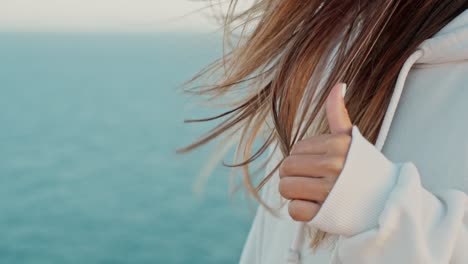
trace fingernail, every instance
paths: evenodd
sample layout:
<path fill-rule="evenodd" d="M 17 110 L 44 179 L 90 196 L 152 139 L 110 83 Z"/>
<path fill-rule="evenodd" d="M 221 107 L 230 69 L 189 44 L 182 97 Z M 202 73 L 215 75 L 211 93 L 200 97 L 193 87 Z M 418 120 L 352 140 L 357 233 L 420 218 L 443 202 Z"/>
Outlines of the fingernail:
<path fill-rule="evenodd" d="M 348 84 L 344 83 L 342 85 L 342 96 L 345 97 L 347 89 L 347 85 Z"/>

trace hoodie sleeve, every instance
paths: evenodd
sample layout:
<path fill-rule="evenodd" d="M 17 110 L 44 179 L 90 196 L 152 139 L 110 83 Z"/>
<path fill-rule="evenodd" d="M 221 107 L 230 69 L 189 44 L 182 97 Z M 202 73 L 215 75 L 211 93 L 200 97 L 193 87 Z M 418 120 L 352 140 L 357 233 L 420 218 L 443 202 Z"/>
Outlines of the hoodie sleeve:
<path fill-rule="evenodd" d="M 352 141 L 343 170 L 331 192 L 316 216 L 309 224 L 313 227 L 340 236 L 335 250 L 333 263 L 351 264 L 382 263 L 443 264 L 447 263 L 457 264 L 468 263 L 468 198 L 464 192 L 452 188 L 435 193 L 428 192 L 421 184 L 419 172 L 413 163 L 393 163 L 362 136 L 355 125 L 352 131 Z"/>

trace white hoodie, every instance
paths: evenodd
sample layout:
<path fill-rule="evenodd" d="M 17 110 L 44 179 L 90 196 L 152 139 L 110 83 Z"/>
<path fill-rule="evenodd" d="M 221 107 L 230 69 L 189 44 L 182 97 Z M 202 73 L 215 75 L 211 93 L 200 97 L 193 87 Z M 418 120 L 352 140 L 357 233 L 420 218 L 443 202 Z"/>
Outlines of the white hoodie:
<path fill-rule="evenodd" d="M 275 217 L 262 207 L 258 208 L 240 260 L 240 264 L 286 264 L 291 256 L 289 246 L 300 247 L 301 263 L 314 264 L 334 263 L 379 264 L 409 263 L 414 264 L 468 264 L 468 258 L 468 32 L 468 10 L 466 10 L 433 37 L 423 42 L 415 53 L 409 57 L 401 71 L 376 144 L 369 143 L 354 125 L 352 132 L 352 140 L 344 168 L 334 187 L 315 218 L 310 222 L 303 224 L 295 222 L 289 217 L 286 205 L 280 211 L 280 217 Z M 333 234 L 338 243 L 327 243 L 314 254 L 309 248 L 309 238 L 302 225 L 307 225 Z M 261 196 L 269 205 L 278 205 L 285 201 L 279 196 L 278 187 L 279 178 L 277 172 L 261 191 Z M 282 158 L 279 149 L 267 168 L 267 172 Z"/>

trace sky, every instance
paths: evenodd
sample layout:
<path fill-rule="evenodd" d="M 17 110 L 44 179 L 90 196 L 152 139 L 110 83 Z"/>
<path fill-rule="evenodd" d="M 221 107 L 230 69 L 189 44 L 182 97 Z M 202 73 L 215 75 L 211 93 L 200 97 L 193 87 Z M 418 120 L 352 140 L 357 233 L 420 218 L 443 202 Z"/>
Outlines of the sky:
<path fill-rule="evenodd" d="M 195 11 L 205 6 L 206 2 L 198 0 L 0 0 L 0 31 L 110 31 L 136 32 L 157 31 L 211 31 L 217 26 L 213 19 L 206 18 L 211 14 L 210 8 L 200 13 Z"/>

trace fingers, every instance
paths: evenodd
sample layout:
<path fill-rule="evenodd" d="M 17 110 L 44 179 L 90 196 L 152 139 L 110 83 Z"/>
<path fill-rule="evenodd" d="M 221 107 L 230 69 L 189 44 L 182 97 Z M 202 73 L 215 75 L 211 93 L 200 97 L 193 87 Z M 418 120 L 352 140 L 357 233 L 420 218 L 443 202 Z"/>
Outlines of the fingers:
<path fill-rule="evenodd" d="M 347 147 L 350 143 L 351 139 L 351 135 L 341 134 L 322 134 L 324 135 L 315 136 L 305 139 L 299 141 L 294 144 L 291 150 L 290 156 L 296 155 L 311 154 L 321 155 L 330 154 L 343 154 L 347 151 Z"/>
<path fill-rule="evenodd" d="M 279 191 L 282 196 L 287 199 L 292 200 L 297 199 L 315 202 L 322 204 L 325 200 L 332 189 L 333 183 L 330 182 L 323 178 L 317 178 L 295 177 L 286 177 L 280 179 L 279 186 Z"/>
<path fill-rule="evenodd" d="M 289 202 L 288 209 L 289 214 L 294 221 L 307 222 L 313 219 L 318 212 L 321 206 L 315 203 L 301 200 L 293 200 Z"/>
<path fill-rule="evenodd" d="M 326 112 L 328 121 L 330 128 L 332 134 L 338 134 L 342 133 L 350 135 L 352 130 L 352 123 L 345 105 L 343 90 L 343 87 L 345 87 L 345 83 L 339 83 L 333 87 L 327 99 L 326 104 Z"/>
<path fill-rule="evenodd" d="M 328 134 L 322 134 L 324 135 L 320 135 L 301 140 L 295 143 L 292 148 L 290 152 L 290 155 L 306 154 L 323 154 L 327 152 L 327 141 L 334 135 Z"/>
<path fill-rule="evenodd" d="M 310 155 L 309 155 L 296 155 L 292 156 L 289 156 L 284 159 L 279 169 L 279 174 L 280 178 L 288 176 L 318 177 L 337 177 L 340 173 L 344 165 L 344 159 L 339 156 Z"/>

